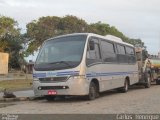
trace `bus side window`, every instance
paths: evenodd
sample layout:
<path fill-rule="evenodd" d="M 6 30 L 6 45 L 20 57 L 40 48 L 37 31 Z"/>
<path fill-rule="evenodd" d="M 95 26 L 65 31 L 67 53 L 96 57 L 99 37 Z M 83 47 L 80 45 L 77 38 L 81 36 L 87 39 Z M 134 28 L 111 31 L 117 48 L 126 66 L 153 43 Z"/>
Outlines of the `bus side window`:
<path fill-rule="evenodd" d="M 102 54 L 104 63 L 105 62 L 116 62 L 117 60 L 115 51 L 114 44 L 103 40 L 101 42 Z"/>
<path fill-rule="evenodd" d="M 135 63 L 136 61 L 135 53 L 134 48 L 128 47 L 126 45 L 126 53 L 128 57 L 128 63 Z M 141 56 L 137 56 L 140 57 L 137 59 L 141 59 Z"/>
<path fill-rule="evenodd" d="M 94 41 L 90 40 L 92 41 L 89 41 L 89 50 L 95 50 L 95 46 Z"/>
<path fill-rule="evenodd" d="M 121 63 L 128 63 L 128 58 L 126 54 L 125 46 L 123 45 L 121 45 L 117 44 L 118 54 L 117 53 L 118 62 Z"/>
<path fill-rule="evenodd" d="M 87 55 L 87 65 L 97 62 L 101 61 L 101 57 L 99 43 L 98 39 L 94 38 L 90 38 L 89 43 L 88 41 Z"/>

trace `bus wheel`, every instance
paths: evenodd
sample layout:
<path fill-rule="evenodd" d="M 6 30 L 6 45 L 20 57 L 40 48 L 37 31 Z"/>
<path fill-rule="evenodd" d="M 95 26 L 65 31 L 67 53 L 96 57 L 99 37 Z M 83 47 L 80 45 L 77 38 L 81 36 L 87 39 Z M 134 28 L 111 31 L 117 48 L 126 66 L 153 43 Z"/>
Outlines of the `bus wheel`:
<path fill-rule="evenodd" d="M 160 78 L 157 78 L 156 80 L 156 84 L 159 85 L 160 85 Z"/>
<path fill-rule="evenodd" d="M 55 96 L 45 96 L 45 98 L 47 101 L 51 101 L 55 100 Z"/>
<path fill-rule="evenodd" d="M 125 93 L 128 91 L 129 87 L 129 81 L 126 79 L 124 83 L 124 85 L 121 90 L 124 94 Z"/>
<path fill-rule="evenodd" d="M 147 73 L 145 77 L 146 81 L 145 86 L 144 84 L 145 88 L 150 88 L 151 84 L 151 79 L 149 74 Z"/>
<path fill-rule="evenodd" d="M 94 100 L 97 96 L 97 92 L 96 94 L 97 90 L 96 86 L 94 82 L 91 82 L 89 88 L 89 94 L 87 96 L 88 101 L 89 100 Z"/>

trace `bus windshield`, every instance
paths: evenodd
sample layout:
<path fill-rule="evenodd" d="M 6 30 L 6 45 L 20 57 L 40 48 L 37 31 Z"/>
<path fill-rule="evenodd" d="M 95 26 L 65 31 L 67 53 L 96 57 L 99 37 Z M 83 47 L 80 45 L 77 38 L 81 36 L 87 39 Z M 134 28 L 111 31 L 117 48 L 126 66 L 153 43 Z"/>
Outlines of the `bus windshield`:
<path fill-rule="evenodd" d="M 35 70 L 41 70 L 39 71 L 46 70 L 58 70 L 63 69 L 76 67 L 80 62 L 82 58 L 84 48 L 86 40 L 87 35 L 78 35 L 74 36 L 68 36 L 52 39 L 45 42 L 40 51 L 35 64 Z"/>

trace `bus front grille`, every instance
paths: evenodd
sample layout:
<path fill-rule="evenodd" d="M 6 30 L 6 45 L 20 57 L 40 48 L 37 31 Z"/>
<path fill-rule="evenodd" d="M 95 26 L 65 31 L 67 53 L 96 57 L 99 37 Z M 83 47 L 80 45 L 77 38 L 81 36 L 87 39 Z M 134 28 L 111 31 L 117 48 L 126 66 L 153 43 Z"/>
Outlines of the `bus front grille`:
<path fill-rule="evenodd" d="M 69 87 L 67 86 L 40 86 L 39 85 L 38 90 L 51 90 L 64 89 L 69 89 Z"/>
<path fill-rule="evenodd" d="M 58 82 L 64 82 L 69 78 L 67 77 L 49 77 L 47 78 L 39 78 L 39 81 L 43 83 L 47 83 Z"/>

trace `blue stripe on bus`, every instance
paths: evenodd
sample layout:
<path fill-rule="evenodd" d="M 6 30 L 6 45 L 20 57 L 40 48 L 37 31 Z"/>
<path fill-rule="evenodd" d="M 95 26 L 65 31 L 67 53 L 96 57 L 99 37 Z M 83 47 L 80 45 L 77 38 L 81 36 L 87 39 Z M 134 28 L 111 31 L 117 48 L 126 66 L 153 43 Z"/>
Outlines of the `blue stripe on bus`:
<path fill-rule="evenodd" d="M 47 77 L 47 74 L 51 74 L 52 76 L 52 74 L 56 76 L 62 76 L 75 75 L 79 75 L 79 71 L 65 71 L 67 72 L 63 72 L 51 73 L 34 73 L 33 76 L 35 78 L 43 78 Z"/>
<path fill-rule="evenodd" d="M 46 73 L 37 73 L 32 75 L 34 76 L 32 77 L 41 77 L 39 78 L 43 77 L 46 77 Z"/>
<path fill-rule="evenodd" d="M 72 73 L 79 73 L 79 71 L 67 71 L 65 72 L 58 72 L 56 73 L 61 74 Z"/>
<path fill-rule="evenodd" d="M 57 75 L 70 75 L 79 74 L 79 71 L 69 71 L 65 72 L 58 72 Z"/>
<path fill-rule="evenodd" d="M 102 76 L 100 77 L 107 76 L 115 76 L 124 75 L 133 74 L 137 74 L 139 72 L 137 71 L 132 71 L 128 72 L 117 72 L 103 73 L 90 73 L 86 74 L 86 77 L 97 77 Z"/>
<path fill-rule="evenodd" d="M 101 73 L 93 73 L 95 72 L 91 73 L 87 73 L 86 76 L 87 77 L 98 77 L 102 76 L 100 77 L 107 76 L 116 76 L 123 75 L 136 74 L 139 72 L 137 71 L 131 71 L 127 72 L 115 72 Z M 60 72 L 54 73 L 56 77 L 57 76 L 62 76 L 75 75 L 79 75 L 79 71 L 67 71 L 65 72 Z M 32 75 L 34 76 L 32 77 L 37 78 L 43 78 L 47 77 L 47 73 L 36 73 Z"/>

